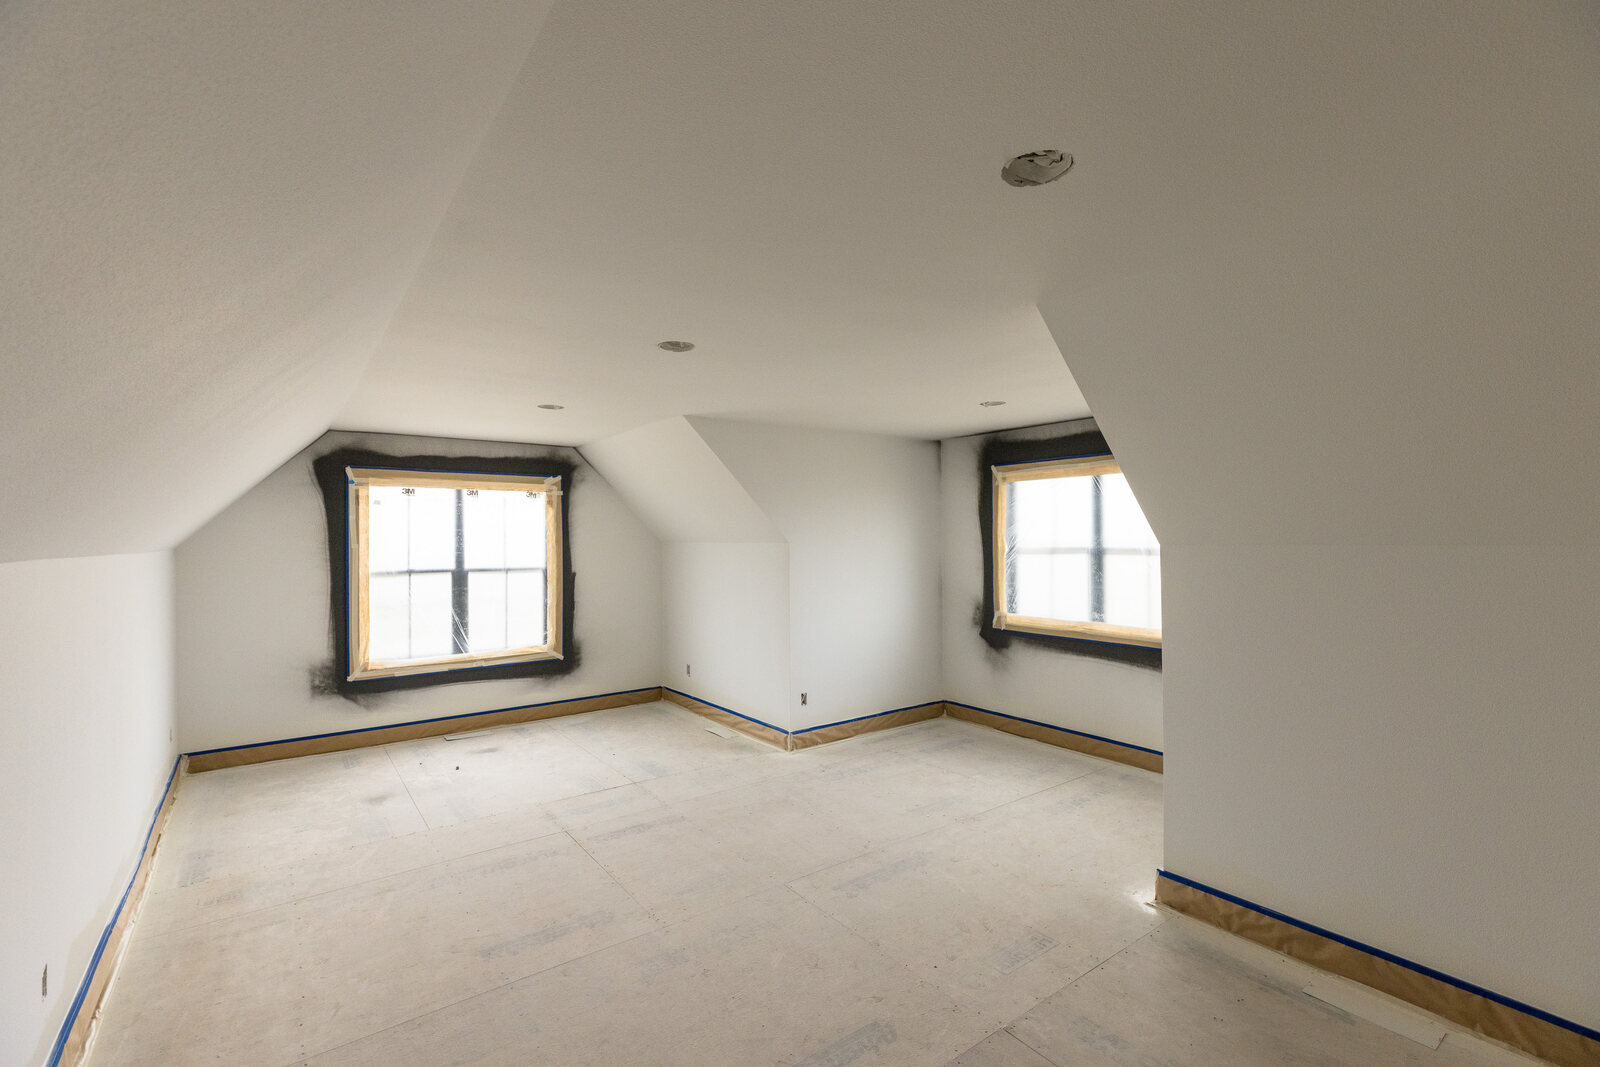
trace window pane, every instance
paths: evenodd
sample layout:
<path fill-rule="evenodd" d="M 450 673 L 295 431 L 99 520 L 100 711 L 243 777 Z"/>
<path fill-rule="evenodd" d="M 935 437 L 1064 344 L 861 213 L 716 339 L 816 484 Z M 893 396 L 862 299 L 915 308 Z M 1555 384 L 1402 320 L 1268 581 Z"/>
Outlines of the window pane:
<path fill-rule="evenodd" d="M 399 572 L 407 569 L 409 537 L 409 499 L 399 486 L 374 486 L 369 489 L 368 550 L 368 565 L 371 573 Z"/>
<path fill-rule="evenodd" d="M 1008 538 L 1017 548 L 1071 547 L 1088 548 L 1093 542 L 1092 479 L 1087 476 L 1012 482 L 1008 486 Z"/>
<path fill-rule="evenodd" d="M 548 645 L 546 568 L 548 493 L 516 489 L 435 488 L 398 485 L 368 486 L 365 547 L 367 571 L 367 647 L 369 664 L 384 665 L 443 659 L 465 652 L 481 655 Z M 464 597 L 457 617 L 457 595 Z"/>
<path fill-rule="evenodd" d="M 468 573 L 468 617 L 469 621 L 468 648 L 473 652 L 499 651 L 509 647 L 506 640 L 507 602 L 507 582 L 504 570 Z"/>
<path fill-rule="evenodd" d="M 1057 553 L 1018 552 L 1015 557 L 1015 598 L 1012 610 L 1015 614 L 1074 621 L 1089 620 L 1090 567 L 1088 550 L 1070 550 Z"/>
<path fill-rule="evenodd" d="M 513 568 L 544 568 L 546 564 L 546 516 L 547 494 L 521 491 L 505 493 L 506 537 L 506 566 Z"/>
<path fill-rule="evenodd" d="M 1139 506 L 1123 474 L 1101 476 L 1104 542 L 1107 547 L 1120 548 L 1159 548 L 1158 543 Z"/>
<path fill-rule="evenodd" d="M 470 569 L 501 568 L 505 566 L 506 542 L 505 499 L 509 494 L 501 491 L 481 490 L 475 492 L 468 490 L 463 498 L 465 539 L 464 552 L 465 566 Z"/>
<path fill-rule="evenodd" d="M 1161 628 L 1159 545 L 1122 473 L 1088 476 L 1066 475 L 1013 482 L 1007 486 L 1008 582 L 1006 610 L 1012 613 L 1071 622 L 1096 622 L 1156 630 Z"/>
<path fill-rule="evenodd" d="M 387 576 L 372 576 L 369 585 L 369 658 L 376 661 L 394 661 L 409 658 L 410 636 L 409 579 L 406 574 Z"/>
<path fill-rule="evenodd" d="M 542 645 L 546 644 L 546 594 L 545 571 L 512 571 L 507 577 L 507 646 L 514 648 Z"/>
<path fill-rule="evenodd" d="M 1161 625 L 1160 582 L 1160 562 L 1158 553 L 1153 555 L 1109 552 L 1105 559 L 1105 621 L 1112 624 L 1158 630 Z"/>
<path fill-rule="evenodd" d="M 455 507 L 456 489 L 416 488 L 410 491 L 409 570 L 449 570 L 455 566 Z"/>
<path fill-rule="evenodd" d="M 410 575 L 410 621 L 411 629 L 409 658 L 445 656 L 453 653 L 451 576 L 447 572 Z"/>

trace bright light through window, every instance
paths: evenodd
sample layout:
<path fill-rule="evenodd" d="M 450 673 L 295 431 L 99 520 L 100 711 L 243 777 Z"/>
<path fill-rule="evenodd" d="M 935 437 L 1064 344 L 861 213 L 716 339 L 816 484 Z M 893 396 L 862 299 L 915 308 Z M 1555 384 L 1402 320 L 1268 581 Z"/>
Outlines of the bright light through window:
<path fill-rule="evenodd" d="M 559 566 L 560 494 L 559 479 L 354 469 L 349 471 L 354 610 L 351 614 L 352 679 L 546 658 L 560 658 Z"/>
<path fill-rule="evenodd" d="M 1160 547 L 1121 471 L 1109 456 L 994 467 L 995 541 L 997 545 L 995 627 L 1158 647 L 1161 633 Z"/>

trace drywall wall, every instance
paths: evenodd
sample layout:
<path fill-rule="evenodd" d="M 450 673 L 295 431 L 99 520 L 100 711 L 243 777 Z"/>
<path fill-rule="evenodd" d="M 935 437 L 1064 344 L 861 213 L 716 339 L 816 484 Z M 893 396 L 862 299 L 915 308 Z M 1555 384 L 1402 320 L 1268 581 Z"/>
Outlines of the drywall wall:
<path fill-rule="evenodd" d="M 787 539 L 789 563 L 790 729 L 794 730 L 942 699 L 938 611 L 938 445 L 904 438 L 691 417 L 690 423 Z"/>
<path fill-rule="evenodd" d="M 664 646 L 662 684 L 784 730 L 791 729 L 789 702 L 790 678 L 790 581 L 789 546 L 782 543 L 669 542 L 663 545 Z"/>
<path fill-rule="evenodd" d="M 1161 670 L 1108 661 L 1076 653 L 1071 642 L 1012 640 L 1004 649 L 992 649 L 978 633 L 986 580 L 978 502 L 988 483 L 980 465 L 983 446 L 995 436 L 1008 440 L 1049 438 L 1096 429 L 1092 419 L 997 434 L 956 438 L 941 442 L 942 642 L 946 699 L 1161 751 L 1163 746 L 1163 686 Z"/>
<path fill-rule="evenodd" d="M 660 559 L 658 542 L 611 489 L 571 449 L 334 431 L 324 435 L 205 525 L 175 550 L 178 621 L 177 691 L 179 742 L 189 751 L 344 730 L 660 685 Z M 310 467 L 314 457 L 341 447 L 363 447 L 397 455 L 558 456 L 578 463 L 567 511 L 576 597 L 575 636 L 581 662 L 574 671 L 558 677 L 461 682 L 347 699 L 326 692 L 331 663 L 328 553 L 324 506 Z"/>
<path fill-rule="evenodd" d="M 662 542 L 783 542 L 782 534 L 684 416 L 674 416 L 581 446 L 581 454 L 629 503 Z"/>
<path fill-rule="evenodd" d="M 6 857 L 0 865 L 0 998 L 0 1063 L 43 1064 L 99 941 L 137 864 L 152 818 L 173 765 L 172 641 L 173 630 L 171 553 L 0 563 L 0 690 L 5 696 L 0 721 L 0 837 Z M 41 996 L 41 973 L 48 964 L 48 995 Z"/>
<path fill-rule="evenodd" d="M 1169 630 L 1181 635 L 1168 649 L 1167 868 L 1592 1027 L 1600 1025 L 1600 948 L 1590 887 L 1600 869 L 1594 753 L 1600 752 L 1600 717 L 1590 669 L 1599 643 L 1600 553 L 1576 546 L 1178 545 L 1170 554 Z"/>
<path fill-rule="evenodd" d="M 582 446 L 582 454 L 615 488 L 663 543 L 663 684 L 782 729 L 789 729 L 789 551 L 783 535 L 686 418 L 676 415 Z"/>
<path fill-rule="evenodd" d="M 1600 706 L 1593 687 L 1600 600 L 1600 309 L 1592 291 L 1600 270 L 1600 71 L 1594 6 L 1372 6 L 1305 51 L 1293 80 L 1263 81 L 1248 37 L 1226 61 L 1259 94 L 1307 100 L 1289 139 L 1229 127 L 1219 112 L 1205 135 L 1241 146 L 1237 178 L 1271 172 L 1275 193 L 1225 241 L 1203 248 L 1175 241 L 1163 259 L 1094 288 L 1052 287 L 1040 308 L 1164 542 L 1167 865 L 1173 871 L 1590 1026 L 1600 1026 L 1600 929 L 1589 906 L 1600 867 L 1594 813 L 1600 809 Z"/>

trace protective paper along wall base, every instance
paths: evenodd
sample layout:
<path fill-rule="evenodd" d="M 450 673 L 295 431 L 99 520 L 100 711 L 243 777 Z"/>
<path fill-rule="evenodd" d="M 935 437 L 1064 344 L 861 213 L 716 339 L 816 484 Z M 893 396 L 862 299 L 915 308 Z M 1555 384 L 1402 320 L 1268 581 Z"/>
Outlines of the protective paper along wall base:
<path fill-rule="evenodd" d="M 1059 729 L 1019 720 L 958 704 L 946 703 L 945 710 L 949 716 L 1041 742 L 1158 773 L 1163 773 L 1164 761 L 1163 755 Z"/>
<path fill-rule="evenodd" d="M 293 739 L 263 745 L 190 754 L 188 766 L 191 773 L 419 739 L 657 701 L 662 698 L 660 689 L 653 687 L 640 690 L 487 712 L 426 722 L 406 723 L 343 734 Z"/>
<path fill-rule="evenodd" d="M 1368 986 L 1412 1004 L 1459 1025 L 1565 1067 L 1595 1067 L 1600 1064 L 1600 1043 L 1570 1030 L 1346 944 L 1296 926 L 1162 875 L 1157 881 L 1156 900 L 1163 905 L 1301 961 Z"/>

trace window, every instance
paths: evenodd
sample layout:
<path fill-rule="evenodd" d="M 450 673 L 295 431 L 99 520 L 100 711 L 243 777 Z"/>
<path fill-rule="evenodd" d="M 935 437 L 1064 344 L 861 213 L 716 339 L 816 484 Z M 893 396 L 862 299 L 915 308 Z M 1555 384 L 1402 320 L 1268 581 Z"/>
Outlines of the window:
<path fill-rule="evenodd" d="M 1160 547 L 1116 462 L 1108 455 L 992 467 L 994 543 L 1004 549 L 994 553 L 995 629 L 1014 630 L 1157 648 L 1161 646 Z"/>
<path fill-rule="evenodd" d="M 347 467 L 350 595 L 348 677 L 351 681 L 562 658 L 562 478 Z"/>

